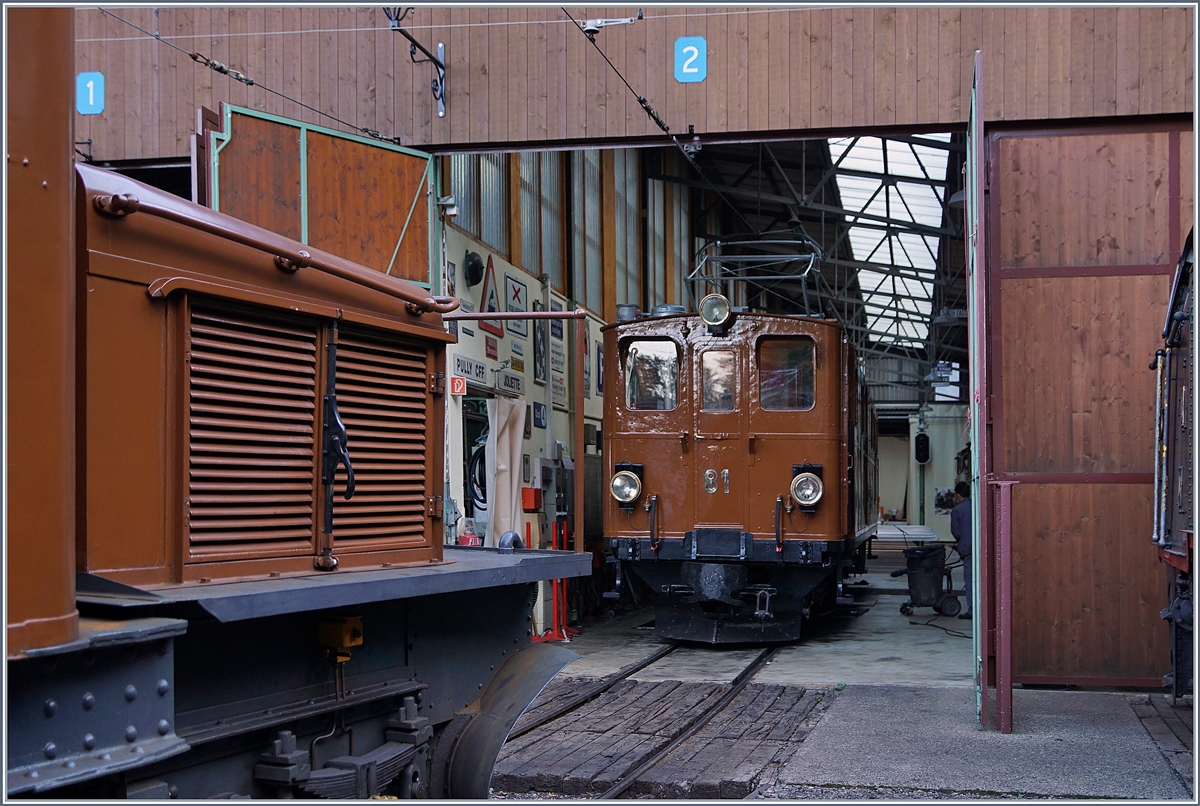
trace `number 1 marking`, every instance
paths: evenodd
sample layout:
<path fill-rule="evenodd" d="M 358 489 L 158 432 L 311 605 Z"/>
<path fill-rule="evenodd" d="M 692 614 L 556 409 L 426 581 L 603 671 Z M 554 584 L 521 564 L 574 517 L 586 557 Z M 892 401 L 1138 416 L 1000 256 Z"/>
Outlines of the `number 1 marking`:
<path fill-rule="evenodd" d="M 86 84 L 88 91 L 88 106 L 94 106 L 94 80 L 89 80 Z"/>

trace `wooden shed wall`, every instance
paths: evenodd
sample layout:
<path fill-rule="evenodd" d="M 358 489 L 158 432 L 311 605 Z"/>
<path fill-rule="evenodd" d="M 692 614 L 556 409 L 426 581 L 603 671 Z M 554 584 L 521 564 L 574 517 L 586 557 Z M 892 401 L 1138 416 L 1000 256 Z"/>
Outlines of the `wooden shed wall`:
<path fill-rule="evenodd" d="M 1191 132 L 1174 125 L 1000 132 L 990 136 L 988 157 L 992 354 L 993 466 L 998 478 L 1020 481 L 1013 491 L 1013 681 L 1154 685 L 1168 668 L 1168 633 L 1157 614 L 1167 603 L 1167 577 L 1150 540 L 1155 413 L 1154 371 L 1146 369 L 1159 343 L 1173 266 L 1191 221 L 1191 164 L 1181 153 L 1191 145 Z"/>
<path fill-rule="evenodd" d="M 101 115 L 76 117 L 77 134 L 100 160 L 186 156 L 197 108 L 224 102 L 343 130 L 372 129 L 407 145 L 428 147 L 662 137 L 617 75 L 557 7 L 517 8 L 446 7 L 416 9 L 404 24 L 428 48 L 445 42 L 448 86 L 447 116 L 439 120 L 429 87 L 432 67 L 410 63 L 408 42 L 390 29 L 381 8 L 280 8 L 124 8 L 112 13 L 164 38 L 162 43 L 96 8 L 77 12 L 76 71 L 98 70 L 106 74 L 107 106 Z M 983 104 L 990 122 L 1182 113 L 1193 111 L 1193 9 L 1189 7 L 983 8 L 970 6 L 813 9 L 686 7 L 647 8 L 642 22 L 603 28 L 596 41 L 637 92 L 645 96 L 674 132 L 794 132 L 880 126 L 962 125 L 966 118 L 974 50 L 982 48 L 990 81 Z M 673 42 L 697 34 L 708 42 L 708 77 L 703 83 L 679 84 L 673 75 Z M 166 42 L 226 64 L 258 82 L 253 88 L 202 66 Z M 627 17 L 632 8 L 569 7 L 575 18 Z M 264 88 L 308 104 L 309 110 Z"/>

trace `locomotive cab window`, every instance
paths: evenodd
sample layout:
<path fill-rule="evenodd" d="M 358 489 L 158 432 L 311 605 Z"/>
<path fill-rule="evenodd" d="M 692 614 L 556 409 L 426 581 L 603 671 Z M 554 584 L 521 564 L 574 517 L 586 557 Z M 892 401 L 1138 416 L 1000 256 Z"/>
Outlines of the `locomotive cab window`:
<path fill-rule="evenodd" d="M 759 398 L 763 410 L 807 410 L 814 406 L 815 343 L 810 337 L 794 338 L 773 338 L 760 340 L 758 348 Z"/>
<path fill-rule="evenodd" d="M 626 349 L 624 365 L 626 389 L 625 397 L 626 407 L 631 410 L 672 410 L 676 408 L 678 396 L 678 350 L 674 342 L 661 340 L 638 340 L 630 343 Z"/>
<path fill-rule="evenodd" d="M 701 355 L 702 411 L 731 411 L 735 409 L 736 391 L 736 357 L 734 351 L 720 350 L 710 350 Z"/>

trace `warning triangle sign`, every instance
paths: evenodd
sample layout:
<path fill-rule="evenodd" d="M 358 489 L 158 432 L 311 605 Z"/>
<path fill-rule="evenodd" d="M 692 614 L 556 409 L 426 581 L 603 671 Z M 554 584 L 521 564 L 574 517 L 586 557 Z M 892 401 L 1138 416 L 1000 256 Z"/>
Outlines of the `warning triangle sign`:
<path fill-rule="evenodd" d="M 482 293 L 480 313 L 499 313 L 501 310 L 494 272 L 493 257 L 489 253 L 487 261 Z M 502 323 L 500 319 L 485 319 L 480 321 L 480 328 L 501 337 L 504 335 Z"/>

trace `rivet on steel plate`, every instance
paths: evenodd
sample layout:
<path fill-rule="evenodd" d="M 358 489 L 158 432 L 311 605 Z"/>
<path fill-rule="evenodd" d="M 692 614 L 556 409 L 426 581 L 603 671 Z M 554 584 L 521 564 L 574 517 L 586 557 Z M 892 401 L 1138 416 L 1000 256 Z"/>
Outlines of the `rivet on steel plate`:
<path fill-rule="evenodd" d="M 54 699 L 47 699 L 44 704 L 44 712 L 47 718 L 54 716 L 57 711 L 58 706 Z"/>
<path fill-rule="evenodd" d="M 126 741 L 131 743 L 137 740 L 138 734 L 137 730 L 135 726 L 130 725 L 126 729 L 125 733 L 125 737 Z"/>
<path fill-rule="evenodd" d="M 170 731 L 170 723 L 165 719 L 158 721 L 157 728 L 160 735 L 167 735 Z"/>
<path fill-rule="evenodd" d="M 42 187 L 44 188 L 48 188 L 48 181 L 45 181 L 45 179 L 42 183 Z"/>
<path fill-rule="evenodd" d="M 82 706 L 84 710 L 91 710 L 94 706 L 96 701 L 94 696 L 90 691 L 82 697 Z"/>
<path fill-rule="evenodd" d="M 88 751 L 93 750 L 96 744 L 96 740 L 93 734 L 88 733 L 83 736 L 83 748 Z"/>
<path fill-rule="evenodd" d="M 136 687 L 132 683 L 125 688 L 125 697 L 127 701 L 132 702 L 136 699 L 137 695 L 137 691 Z"/>
<path fill-rule="evenodd" d="M 56 757 L 58 750 L 54 742 L 47 742 L 43 749 L 44 756 L 48 759 L 52 759 Z"/>

